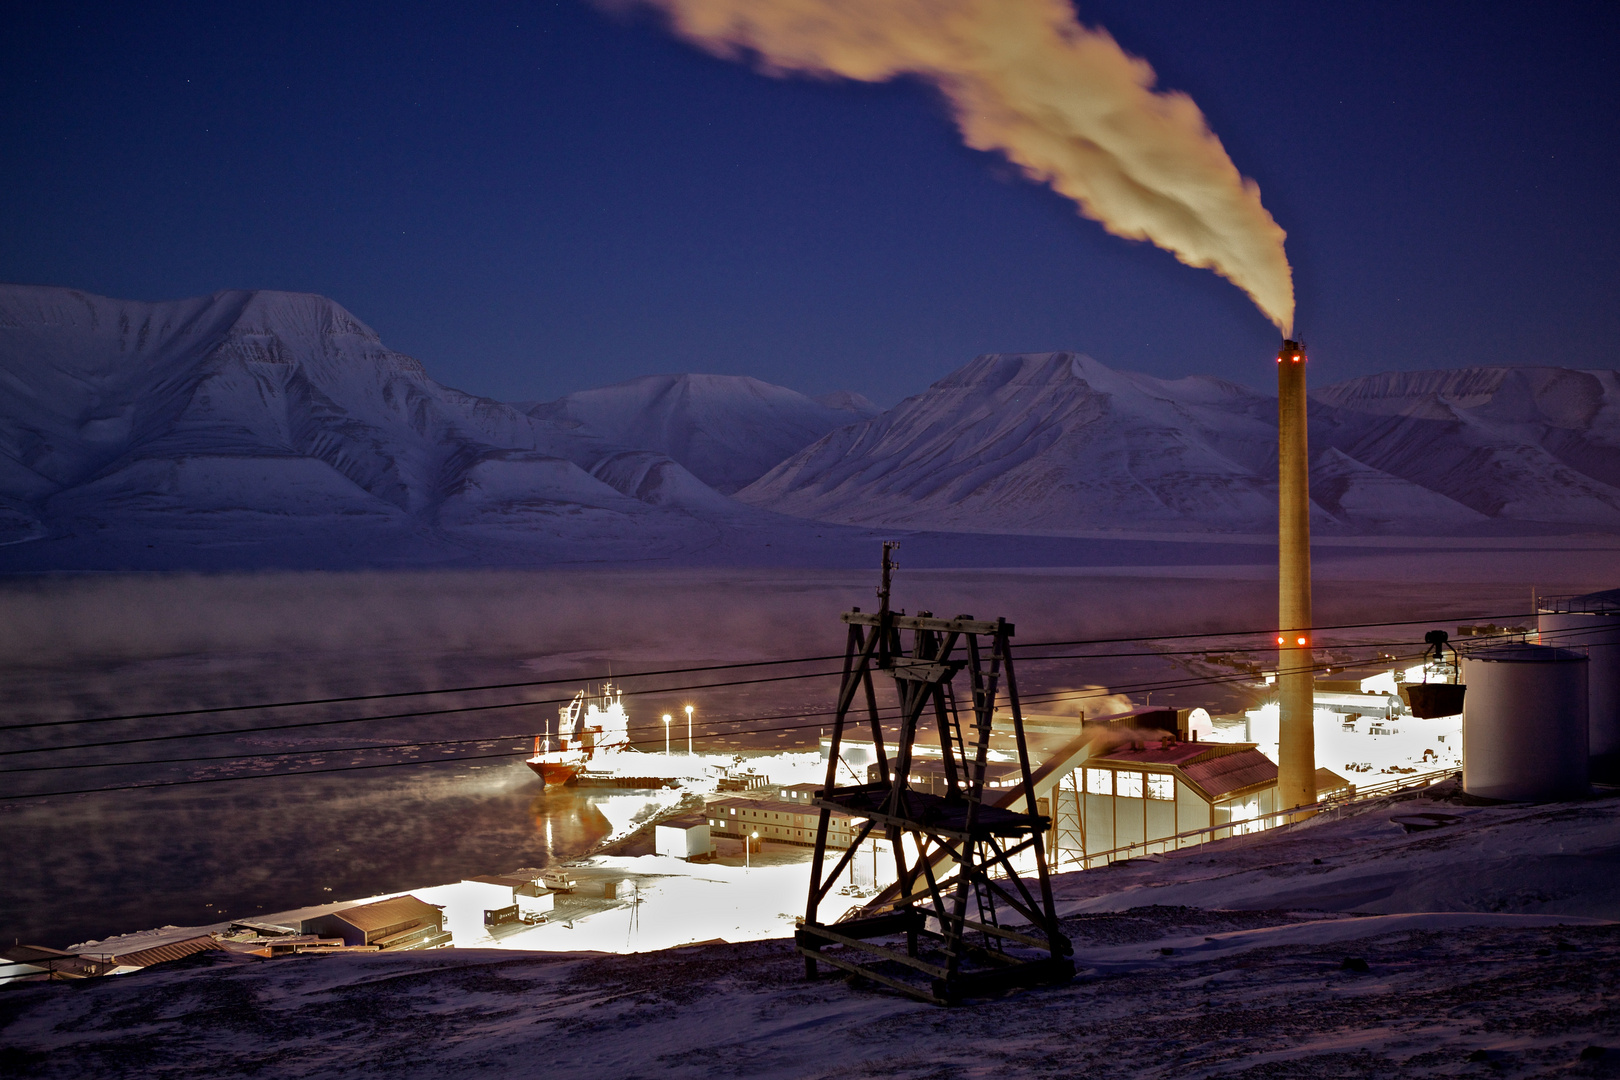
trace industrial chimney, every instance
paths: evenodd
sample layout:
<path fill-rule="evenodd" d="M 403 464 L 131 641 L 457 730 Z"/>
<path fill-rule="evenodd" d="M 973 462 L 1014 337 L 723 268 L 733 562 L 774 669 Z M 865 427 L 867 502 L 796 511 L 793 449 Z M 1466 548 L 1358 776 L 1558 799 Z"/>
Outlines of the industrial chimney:
<path fill-rule="evenodd" d="M 1278 810 L 1316 804 L 1313 710 L 1314 675 L 1311 630 L 1312 626 L 1306 378 L 1306 359 L 1303 347 L 1296 341 L 1284 340 L 1278 355 L 1279 418 L 1279 634 L 1278 638 L 1279 744 Z"/>

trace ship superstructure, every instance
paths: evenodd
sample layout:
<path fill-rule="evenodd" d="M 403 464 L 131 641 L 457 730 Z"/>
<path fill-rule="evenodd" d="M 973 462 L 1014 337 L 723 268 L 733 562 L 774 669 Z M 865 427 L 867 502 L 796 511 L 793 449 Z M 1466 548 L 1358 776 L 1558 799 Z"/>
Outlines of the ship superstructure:
<path fill-rule="evenodd" d="M 560 708 L 556 735 L 548 731 L 536 739 L 534 756 L 526 760 L 526 764 L 543 779 L 548 788 L 568 784 L 593 761 L 621 752 L 628 747 L 628 718 L 622 703 L 622 691 L 610 683 L 603 683 L 600 694 L 592 695 L 583 689 L 567 704 Z"/>

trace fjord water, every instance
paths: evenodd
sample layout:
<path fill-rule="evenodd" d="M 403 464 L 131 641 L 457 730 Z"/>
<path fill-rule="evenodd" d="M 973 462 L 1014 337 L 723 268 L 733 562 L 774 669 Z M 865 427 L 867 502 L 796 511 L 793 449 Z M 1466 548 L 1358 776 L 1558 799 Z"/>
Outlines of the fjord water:
<path fill-rule="evenodd" d="M 624 684 L 633 734 L 650 753 L 663 751 L 662 714 L 696 703 L 700 751 L 749 752 L 815 748 L 834 689 L 844 630 L 838 612 L 873 603 L 867 571 L 757 570 L 602 570 L 100 575 L 12 578 L 0 585 L 0 673 L 8 705 L 0 727 L 7 796 L 293 771 L 306 775 L 0 801 L 0 935 L 57 947 L 166 924 L 197 925 L 566 860 L 595 846 L 612 828 L 600 794 L 544 791 L 520 758 L 573 692 L 611 676 Z M 1016 643 L 1267 627 L 1274 611 L 1274 580 L 1264 562 L 1206 565 L 1207 545 L 1183 544 L 1187 565 L 1124 565 L 1012 570 L 901 567 L 896 606 L 1010 619 L 1018 625 Z M 1546 591 L 1604 586 L 1612 550 L 1576 547 L 1562 552 L 1381 550 L 1318 559 L 1318 602 L 1325 622 L 1434 615 L 1441 622 L 1520 610 L 1532 571 Z M 1134 648 L 1127 655 L 1058 661 L 1020 660 L 1019 681 L 1030 711 L 1074 714 L 1108 700 L 1143 700 L 1140 686 L 1187 681 L 1190 658 Z M 536 684 L 500 690 L 25 728 L 11 725 L 512 683 Z M 1228 685 L 1154 692 L 1153 702 L 1231 710 L 1250 704 L 1248 687 Z M 829 658 L 794 665 L 631 678 L 631 672 L 807 657 Z M 712 686 L 787 674 L 784 681 Z"/>

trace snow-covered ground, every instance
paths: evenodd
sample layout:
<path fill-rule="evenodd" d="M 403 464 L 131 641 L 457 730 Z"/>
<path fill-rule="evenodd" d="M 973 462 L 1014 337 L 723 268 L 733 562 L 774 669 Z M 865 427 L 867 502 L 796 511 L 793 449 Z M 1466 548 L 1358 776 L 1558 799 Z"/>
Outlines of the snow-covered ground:
<path fill-rule="evenodd" d="M 1061 911 L 1081 973 L 1070 986 L 1025 992 L 948 1011 L 838 979 L 804 982 L 802 964 L 781 938 L 624 955 L 637 933 L 621 908 L 592 932 L 582 923 L 570 932 L 599 952 L 529 953 L 479 949 L 257 961 L 209 956 L 94 983 L 14 986 L 0 1000 L 9 1076 L 207 1075 L 435 1077 L 465 1072 L 514 1077 L 939 1077 L 998 1076 L 1259 1077 L 1613 1076 L 1620 1071 L 1620 797 L 1546 806 L 1474 806 L 1442 787 L 1425 796 L 1370 801 L 1285 829 L 1056 879 Z M 638 911 L 644 944 L 660 933 L 652 901 Z M 1436 825 L 1412 833 L 1391 817 Z"/>
<path fill-rule="evenodd" d="M 679 726 L 679 739 L 672 733 L 671 744 L 683 747 L 667 754 L 655 748 L 644 751 L 631 750 L 596 758 L 588 764 L 589 771 L 623 777 L 640 777 L 672 779 L 701 790 L 713 790 L 715 781 L 727 771 L 750 771 L 769 777 L 775 784 L 788 785 L 824 779 L 825 765 L 820 755 L 814 752 L 791 752 L 743 755 L 698 752 L 690 755 L 684 752 L 685 738 L 683 717 L 681 722 L 671 725 L 672 732 Z M 643 731 L 653 722 L 645 717 L 637 717 Z M 647 739 L 649 743 L 656 747 L 656 739 Z"/>
<path fill-rule="evenodd" d="M 1408 713 L 1388 718 L 1380 716 L 1358 716 L 1352 719 L 1339 712 L 1318 708 L 1313 715 L 1317 767 L 1330 769 L 1349 780 L 1363 785 L 1390 779 L 1390 773 L 1462 768 L 1462 715 L 1419 720 Z M 1277 761 L 1279 707 L 1273 702 L 1246 712 L 1246 723 L 1226 723 L 1216 729 L 1215 741 L 1237 742 L 1254 741 L 1260 751 Z"/>
<path fill-rule="evenodd" d="M 1376 913 L 1459 911 L 1593 917 L 1620 920 L 1620 796 L 1576 804 L 1484 806 L 1457 796 L 1454 781 L 1432 788 L 1433 796 L 1407 795 L 1355 803 L 1295 825 L 1213 845 L 1113 864 L 1108 868 L 1064 876 L 1058 890 L 1062 913 L 1117 911 L 1145 905 L 1288 909 Z M 1411 832 L 1391 818 L 1426 827 Z"/>

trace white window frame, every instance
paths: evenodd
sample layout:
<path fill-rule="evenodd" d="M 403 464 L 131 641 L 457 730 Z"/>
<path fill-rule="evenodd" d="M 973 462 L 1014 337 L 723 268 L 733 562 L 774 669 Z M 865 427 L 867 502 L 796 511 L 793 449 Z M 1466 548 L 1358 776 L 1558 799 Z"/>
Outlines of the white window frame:
<path fill-rule="evenodd" d="M 1111 796 L 1113 792 L 1113 770 L 1104 769 L 1086 768 L 1086 790 L 1088 794 Z"/>
<path fill-rule="evenodd" d="M 1117 770 L 1116 775 L 1116 797 L 1125 798 L 1143 798 L 1143 772 L 1135 770 Z"/>
<path fill-rule="evenodd" d="M 1145 788 L 1147 798 L 1159 801 L 1175 801 L 1176 796 L 1175 779 L 1174 774 L 1151 772 L 1146 775 Z"/>

